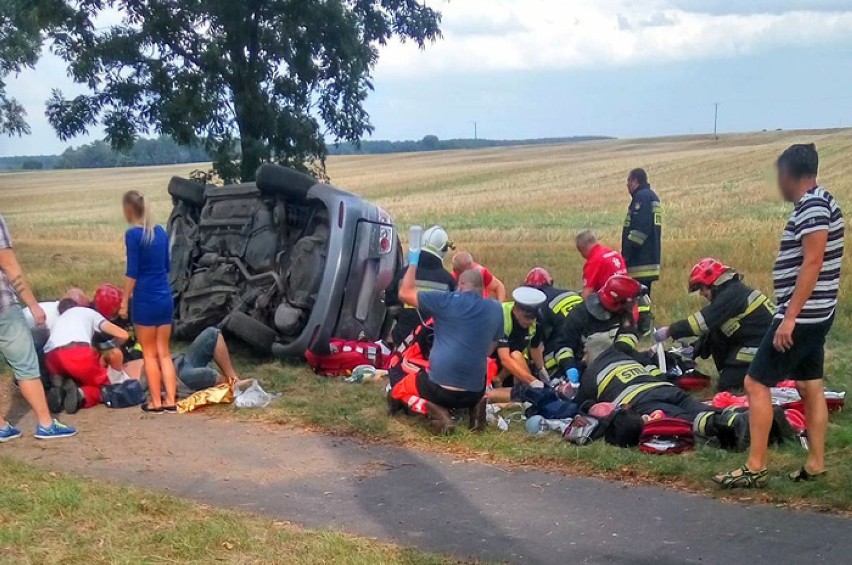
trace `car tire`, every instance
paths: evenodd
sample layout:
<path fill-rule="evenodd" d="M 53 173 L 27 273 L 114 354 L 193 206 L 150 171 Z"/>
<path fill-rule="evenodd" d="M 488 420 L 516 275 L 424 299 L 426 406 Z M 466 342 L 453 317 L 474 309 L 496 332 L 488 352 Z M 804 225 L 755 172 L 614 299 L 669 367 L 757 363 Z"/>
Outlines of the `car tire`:
<path fill-rule="evenodd" d="M 317 183 L 316 179 L 306 174 L 293 169 L 270 163 L 265 163 L 258 168 L 256 175 L 256 186 L 264 194 L 282 197 L 286 200 L 306 200 L 309 189 Z"/>
<path fill-rule="evenodd" d="M 254 318 L 240 311 L 235 311 L 230 314 L 225 322 L 224 329 L 248 344 L 258 351 L 265 353 L 270 353 L 277 337 L 277 332 Z"/>
<path fill-rule="evenodd" d="M 201 206 L 205 203 L 206 193 L 206 185 L 197 182 L 192 180 L 176 176 L 170 179 L 168 186 L 168 193 L 176 199 L 187 202 L 194 205 Z"/>

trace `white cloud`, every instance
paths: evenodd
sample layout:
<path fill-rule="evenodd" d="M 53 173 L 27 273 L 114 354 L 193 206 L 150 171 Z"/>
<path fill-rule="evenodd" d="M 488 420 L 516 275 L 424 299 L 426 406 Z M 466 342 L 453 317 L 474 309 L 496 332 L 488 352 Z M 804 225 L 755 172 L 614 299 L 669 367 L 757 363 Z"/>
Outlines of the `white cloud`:
<path fill-rule="evenodd" d="M 422 51 L 412 44 L 392 43 L 382 50 L 377 71 L 378 76 L 504 70 L 589 68 L 637 63 L 660 63 L 716 57 L 727 57 L 791 46 L 796 47 L 846 41 L 852 32 L 852 3 L 815 2 L 811 9 L 808 2 L 798 1 L 790 11 L 770 10 L 766 2 L 756 4 L 752 11 L 743 9 L 750 3 L 731 0 L 732 5 L 745 5 L 725 11 L 720 2 L 685 2 L 681 0 L 455 0 L 451 1 L 434 0 L 426 2 L 442 11 L 444 38 Z"/>

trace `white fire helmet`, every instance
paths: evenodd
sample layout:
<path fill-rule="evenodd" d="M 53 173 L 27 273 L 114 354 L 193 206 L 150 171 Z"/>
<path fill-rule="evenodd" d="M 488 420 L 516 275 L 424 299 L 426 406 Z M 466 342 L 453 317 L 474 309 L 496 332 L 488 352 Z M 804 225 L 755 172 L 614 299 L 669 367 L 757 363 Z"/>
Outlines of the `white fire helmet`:
<path fill-rule="evenodd" d="M 442 260 L 448 250 L 454 248 L 453 244 L 449 240 L 447 232 L 442 227 L 435 225 L 425 230 L 422 235 L 421 242 L 421 246 L 422 250 L 431 253 Z"/>

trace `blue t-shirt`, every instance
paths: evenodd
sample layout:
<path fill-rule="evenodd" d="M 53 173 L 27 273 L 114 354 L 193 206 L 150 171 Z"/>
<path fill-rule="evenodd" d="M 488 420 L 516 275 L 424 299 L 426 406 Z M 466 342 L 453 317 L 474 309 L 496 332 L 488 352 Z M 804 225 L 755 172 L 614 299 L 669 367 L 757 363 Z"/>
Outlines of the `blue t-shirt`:
<path fill-rule="evenodd" d="M 160 226 L 154 226 L 153 237 L 150 241 L 144 241 L 144 230 L 140 227 L 134 227 L 127 230 L 125 237 L 127 256 L 127 265 L 126 276 L 135 279 L 134 295 L 138 298 L 145 297 L 155 297 L 159 295 L 172 294 L 168 279 L 169 267 L 169 245 L 167 232 Z"/>
<path fill-rule="evenodd" d="M 418 295 L 419 309 L 426 315 L 434 318 L 434 342 L 430 355 L 430 379 L 439 385 L 456 387 L 473 392 L 482 391 L 485 387 L 487 359 L 492 346 L 503 334 L 503 316 L 501 307 L 496 301 L 484 298 L 478 293 L 468 292 L 420 291 Z"/>

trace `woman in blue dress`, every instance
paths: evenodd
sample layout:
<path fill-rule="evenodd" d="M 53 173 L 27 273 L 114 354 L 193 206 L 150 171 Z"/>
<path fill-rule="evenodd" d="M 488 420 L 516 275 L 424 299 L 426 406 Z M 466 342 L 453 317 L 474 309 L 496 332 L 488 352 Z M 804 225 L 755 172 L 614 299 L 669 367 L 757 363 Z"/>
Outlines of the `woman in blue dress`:
<path fill-rule="evenodd" d="M 123 210 L 126 220 L 131 226 L 125 233 L 127 260 L 125 287 L 120 313 L 122 317 L 127 318 L 128 310 L 135 329 L 137 339 L 142 349 L 144 364 L 150 395 L 150 403 L 141 405 L 145 412 L 175 412 L 177 381 L 176 370 L 171 357 L 170 344 L 174 306 L 172 292 L 168 279 L 169 261 L 168 235 L 161 225 L 153 225 L 150 208 L 143 194 L 132 189 L 123 195 Z M 165 401 L 161 394 L 165 390 Z"/>

